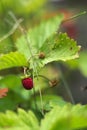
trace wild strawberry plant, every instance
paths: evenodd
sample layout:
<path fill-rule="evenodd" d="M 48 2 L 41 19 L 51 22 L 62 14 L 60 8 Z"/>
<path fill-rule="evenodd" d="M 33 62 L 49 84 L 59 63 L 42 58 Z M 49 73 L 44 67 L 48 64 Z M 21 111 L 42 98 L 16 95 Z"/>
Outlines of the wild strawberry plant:
<path fill-rule="evenodd" d="M 4 115 L 4 113 L 0 113 L 0 129 L 3 130 L 5 129 L 10 130 L 18 130 L 22 129 L 31 130 L 46 130 L 44 129 L 51 130 L 58 130 L 79 129 L 85 127 L 87 127 L 86 118 L 87 120 L 87 106 L 75 105 L 70 104 L 66 102 L 61 98 L 57 96 L 51 95 L 47 95 L 42 97 L 41 92 L 42 86 L 43 84 L 38 81 L 38 78 L 41 77 L 48 80 L 47 81 L 52 85 L 50 86 L 55 86 L 58 82 L 58 80 L 48 79 L 43 75 L 41 75 L 41 70 L 49 63 L 56 61 L 66 61 L 80 57 L 79 56 L 79 54 L 80 46 L 78 46 L 75 40 L 69 38 L 67 34 L 65 33 L 59 33 L 58 30 L 63 20 L 63 15 L 59 15 L 47 21 L 42 22 L 41 24 L 27 31 L 23 28 L 20 26 L 19 28 L 22 33 L 22 36 L 17 40 L 15 44 L 16 50 L 15 52 L 10 52 L 6 54 L 1 54 L 0 57 L 0 70 L 10 69 L 14 67 L 24 68 L 23 69 L 23 71 L 18 75 L 14 76 L 13 74 L 9 75 L 6 77 L 1 77 L 1 82 L 4 87 L 3 82 L 7 83 L 9 89 L 14 91 L 17 95 L 17 100 L 16 102 L 12 100 L 13 109 L 17 103 L 20 103 L 26 100 L 26 103 L 30 103 L 29 105 L 33 106 L 34 102 L 33 103 L 31 98 L 32 92 L 33 89 L 35 93 L 39 91 L 40 95 L 40 101 L 36 99 L 39 97 L 36 97 L 35 100 L 36 105 L 35 109 L 39 108 L 39 111 L 42 111 L 42 115 L 45 117 L 41 120 L 40 126 L 37 118 L 32 111 L 27 111 L 26 113 L 23 109 L 19 109 L 17 114 L 11 111 L 7 111 Z M 14 80 L 14 84 L 12 84 L 11 79 L 12 75 Z M 19 84 L 24 87 L 19 88 Z M 24 88 L 28 90 L 26 94 Z M 9 105 L 7 109 L 12 109 Z M 30 102 L 28 102 L 29 100 L 29 95 L 30 97 Z M 9 104 L 8 100 L 7 99 L 7 104 Z M 46 89 L 49 86 L 45 86 Z M 22 98 L 19 98 L 19 94 L 20 96 Z M 18 85 L 17 82 L 20 82 Z M 6 79 L 8 79 L 8 83 L 7 81 Z M 11 95 L 10 100 L 12 97 Z M 9 92 L 12 93 L 12 91 Z M 35 111 L 38 112 L 37 110 Z"/>

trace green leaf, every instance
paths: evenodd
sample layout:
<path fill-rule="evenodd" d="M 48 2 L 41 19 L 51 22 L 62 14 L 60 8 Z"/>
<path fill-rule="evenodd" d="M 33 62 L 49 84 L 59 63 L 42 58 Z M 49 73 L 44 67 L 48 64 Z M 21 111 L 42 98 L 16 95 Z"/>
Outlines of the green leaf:
<path fill-rule="evenodd" d="M 51 130 L 68 130 L 77 129 L 81 129 L 87 127 L 87 105 L 71 105 L 69 104 L 63 107 L 60 107 L 56 106 L 48 113 L 46 114 L 44 119 L 41 122 L 41 130 L 46 130 L 44 129 Z M 49 124 L 50 122 L 50 126 Z"/>
<path fill-rule="evenodd" d="M 24 55 L 18 52 L 11 52 L 7 54 L 2 54 L 0 57 L 0 70 L 9 68 L 14 67 L 18 67 L 19 65 L 19 67 L 23 66 L 27 66 L 27 61 Z"/>
<path fill-rule="evenodd" d="M 31 44 L 32 42 L 34 46 L 37 50 L 44 44 L 44 43 L 46 39 L 50 37 L 52 34 L 58 30 L 63 19 L 63 15 L 59 14 L 59 15 L 52 18 L 47 21 L 43 22 L 38 26 L 33 29 L 31 29 L 29 33 L 30 37 Z"/>
<path fill-rule="evenodd" d="M 19 92 L 19 94 L 16 92 L 8 90 L 10 91 L 7 93 L 7 96 L 1 99 L 0 100 L 0 111 L 6 112 L 4 111 L 9 110 L 16 110 L 18 105 L 21 104 L 24 105 L 24 102 L 26 103 L 26 101 Z M 21 91 L 20 90 L 20 92 L 21 92 Z M 23 104 L 22 104 L 22 103 L 23 103 Z"/>
<path fill-rule="evenodd" d="M 55 61 L 60 61 L 58 60 L 66 61 L 72 59 L 78 58 L 79 56 L 78 52 L 80 48 L 80 46 L 77 46 L 76 40 L 75 42 L 74 40 L 69 38 L 66 33 L 56 33 L 54 34 L 46 40 L 42 47 L 41 46 L 40 51 L 44 53 L 45 54 L 45 58 L 40 60 L 43 65 L 44 65 L 50 62 Z"/>
<path fill-rule="evenodd" d="M 71 110 L 71 128 L 73 128 L 74 129 L 87 127 L 87 105 L 83 105 L 83 106 L 79 104 L 74 106 L 73 106 Z"/>
<path fill-rule="evenodd" d="M 69 113 L 68 109 L 67 111 L 65 107 L 62 108 L 57 106 L 53 108 L 50 112 L 45 115 L 45 117 L 41 122 L 41 130 L 46 130 L 44 129 L 51 130 L 69 130 L 70 129 L 69 118 Z"/>
<path fill-rule="evenodd" d="M 57 105 L 62 107 L 68 103 L 64 101 L 61 97 L 53 95 L 44 95 L 42 96 L 43 102 L 43 109 L 46 111 L 50 111 L 53 107 L 57 106 Z M 40 96 L 37 96 L 36 99 L 36 103 L 39 110 L 41 111 L 42 107 L 41 109 L 41 101 Z M 35 110 L 35 103 L 32 99 L 31 101 L 31 105 Z"/>
<path fill-rule="evenodd" d="M 30 43 L 30 47 L 33 54 L 36 54 L 41 46 L 42 46 L 46 39 L 50 36 L 56 31 L 57 31 L 58 28 L 59 30 L 59 25 L 60 25 L 63 19 L 63 16 L 59 14 L 59 15 L 55 17 L 50 19 L 47 21 L 42 22 L 41 24 L 32 29 L 29 29 L 28 33 L 27 34 L 28 39 Z M 17 40 L 16 45 L 16 46 L 19 52 L 24 53 L 24 54 L 28 59 L 30 58 L 30 54 L 29 45 L 28 45 L 26 40 L 24 36 L 22 36 Z"/>
<path fill-rule="evenodd" d="M 61 106 L 54 106 L 52 110 L 46 114 L 44 118 L 41 121 L 41 123 L 39 127 L 39 123 L 36 117 L 32 111 L 25 112 L 24 110 L 20 109 L 18 111 L 18 113 L 17 113 L 10 111 L 6 111 L 6 113 L 4 113 L 0 112 L 0 130 L 4 130 L 6 127 L 6 130 L 23 130 L 25 128 L 27 130 L 68 130 L 79 129 L 86 128 L 87 126 L 87 105 L 79 105 L 81 104 L 74 105 L 69 104 L 65 105 L 60 107 Z"/>
<path fill-rule="evenodd" d="M 25 90 L 23 86 L 22 87 L 21 79 L 19 75 L 8 75 L 6 76 L 1 79 L 0 80 L 0 88 L 8 88 L 9 91 L 8 92 L 6 97 L 0 99 L 0 111 L 4 111 L 3 112 L 7 110 L 13 110 L 17 109 L 17 106 L 22 105 L 22 107 L 26 109 L 27 108 L 29 108 L 29 104 L 31 97 L 33 94 L 33 93 L 34 92 Z M 14 103 L 13 101 L 14 99 Z"/>
<path fill-rule="evenodd" d="M 11 111 L 6 111 L 6 113 L 0 113 L 0 130 L 2 129 L 3 130 L 6 128 L 6 130 L 16 130 L 16 128 L 19 130 L 23 129 L 24 128 L 28 130 L 39 130 L 39 123 L 33 112 L 30 111 L 26 112 L 24 110 L 20 109 L 18 110 L 18 114 L 15 113 Z"/>
<path fill-rule="evenodd" d="M 19 116 L 20 120 L 21 120 L 28 126 L 34 129 L 34 130 L 38 130 L 39 126 L 39 123 L 37 119 L 33 113 L 32 111 L 25 112 L 24 110 L 20 109 L 19 109 L 18 113 L 19 111 Z"/>

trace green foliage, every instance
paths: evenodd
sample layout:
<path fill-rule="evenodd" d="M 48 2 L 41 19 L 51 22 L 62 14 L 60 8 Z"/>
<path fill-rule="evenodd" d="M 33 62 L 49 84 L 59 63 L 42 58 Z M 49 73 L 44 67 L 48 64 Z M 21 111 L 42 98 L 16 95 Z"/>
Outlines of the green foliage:
<path fill-rule="evenodd" d="M 56 30 L 57 32 L 57 30 L 63 19 L 63 16 L 61 15 L 59 15 L 55 17 L 50 19 L 50 20 L 42 22 L 43 23 L 39 23 L 41 24 L 32 29 L 29 29 L 28 33 L 27 34 L 28 39 L 30 43 L 30 47 L 32 51 L 33 54 L 34 52 L 34 54 L 38 52 L 39 48 L 43 45 L 46 39 L 50 37 L 48 36 L 51 36 Z M 25 55 L 28 59 L 30 56 L 30 51 L 28 46 L 29 46 L 26 42 L 26 40 L 24 36 L 22 36 L 17 40 L 16 44 L 18 51 L 22 53 L 24 52 Z"/>
<path fill-rule="evenodd" d="M 46 130 L 44 129 L 51 130 L 58 130 L 56 129 L 63 130 L 67 130 L 78 129 L 82 128 L 87 127 L 87 121 L 86 123 L 87 117 L 87 106 L 85 106 L 77 105 L 73 106 L 69 104 L 70 105 L 67 105 L 61 108 L 62 107 L 55 106 L 50 112 L 46 114 L 45 118 L 42 120 L 41 125 L 41 130 Z"/>
<path fill-rule="evenodd" d="M 43 67 L 47 64 L 53 61 L 60 61 L 58 60 L 66 61 L 72 59 L 74 59 L 78 57 L 78 52 L 80 48 L 74 40 L 69 38 L 66 33 L 59 33 L 57 32 L 61 23 L 63 19 L 63 15 L 58 15 L 58 16 L 51 19 L 47 21 L 42 22 L 42 23 L 34 28 L 29 30 L 25 36 L 21 36 L 17 41 L 15 44 L 17 48 L 17 52 L 11 52 L 7 54 L 1 54 L 0 59 L 0 70 L 7 69 L 15 67 L 25 67 L 23 66 L 29 67 L 29 69 L 33 68 L 33 70 L 29 70 L 32 74 L 33 76 L 37 76 L 32 72 L 36 72 L 37 68 L 39 67 Z M 19 108 L 17 113 L 10 111 L 6 111 L 6 113 L 4 113 L 0 112 L 0 129 L 2 130 L 6 129 L 7 130 L 56 130 L 65 130 L 76 129 L 80 128 L 87 127 L 86 118 L 87 120 L 87 106 L 75 105 L 68 104 L 67 102 L 63 101 L 63 99 L 57 96 L 50 95 L 46 95 L 44 96 L 43 97 L 43 102 L 37 96 L 36 98 L 38 109 L 39 110 L 43 109 L 40 102 L 44 103 L 43 104 L 43 107 L 45 112 L 49 111 L 39 123 L 38 120 L 32 111 L 25 112 L 25 110 L 20 109 Z M 5 111 L 6 109 L 11 110 L 17 110 L 17 107 L 20 106 L 24 108 L 25 103 L 27 103 L 27 109 L 31 107 L 32 108 L 37 112 L 37 111 L 33 104 L 34 104 L 30 97 L 31 97 L 32 93 L 32 89 L 31 91 L 24 90 L 21 83 L 21 78 L 11 75 L 8 76 L 4 78 L 1 78 L 0 83 L 1 87 L 8 87 L 10 90 L 7 97 L 0 99 L 0 109 L 1 111 Z M 40 3 L 39 5 L 39 0 L 34 0 L 30 3 L 29 7 L 25 2 L 26 9 L 24 12 L 33 10 L 34 11 L 42 4 Z M 40 83 L 39 80 L 33 79 L 35 86 L 36 87 L 34 92 L 36 92 L 40 89 L 44 88 L 44 84 Z M 17 8 L 21 5 L 19 0 L 16 6 L 14 3 L 17 12 Z M 40 55 L 42 52 L 45 56 L 44 58 L 40 59 Z M 33 1 L 35 2 L 36 8 L 34 8 L 32 3 Z M 43 3 L 44 1 L 45 0 L 40 1 Z M 27 71 L 26 69 L 26 75 L 28 72 Z M 30 93 L 28 93 L 24 92 L 26 91 Z M 21 14 L 20 11 L 19 14 Z M 12 1 L 7 1 L 10 2 Z M 40 95 L 41 97 L 41 92 Z M 6 106 L 5 108 L 3 107 Z"/>
<path fill-rule="evenodd" d="M 30 92 L 25 90 L 24 89 L 21 83 L 21 79 L 20 76 L 16 75 L 8 75 L 6 76 L 1 78 L 0 81 L 0 88 L 8 88 L 9 92 L 8 92 L 7 96 L 1 99 L 0 100 L 0 111 L 6 112 L 4 111 L 9 110 L 16 110 L 19 105 L 26 109 L 29 108 L 29 100 L 31 99 L 31 95 L 33 94 L 31 90 Z M 14 99 L 14 103 L 13 101 Z"/>
<path fill-rule="evenodd" d="M 26 34 L 28 38 L 28 44 L 27 41 L 26 36 L 23 36 L 18 39 L 16 43 L 17 48 L 18 52 L 12 52 L 8 54 L 4 55 L 3 54 L 0 58 L 0 69 L 3 69 L 12 67 L 23 66 L 27 66 L 27 61 L 28 59 L 30 63 L 31 68 L 32 67 L 32 58 L 37 70 L 38 65 L 39 67 L 43 67 L 46 64 L 50 62 L 55 61 L 61 60 L 66 61 L 72 59 L 74 59 L 78 57 L 79 46 L 77 46 L 75 41 L 67 36 L 67 34 L 59 33 L 53 33 L 57 30 L 57 26 L 59 29 L 59 24 L 60 26 L 62 19 L 63 21 L 63 17 L 62 15 L 58 15 L 58 16 L 51 19 L 46 22 L 43 22 L 38 26 L 32 29 Z M 45 58 L 43 59 L 39 59 L 39 55 L 41 51 L 42 52 L 45 54 Z M 31 56 L 31 52 L 32 50 L 32 54 Z M 29 60 L 30 59 L 31 59 L 31 61 Z M 37 33 L 38 31 L 38 35 Z M 24 56 L 25 54 L 25 58 Z M 32 56 L 33 54 L 33 58 Z M 27 60 L 26 59 L 27 57 Z"/>
<path fill-rule="evenodd" d="M 0 57 L 0 70 L 13 67 L 26 66 L 27 65 L 27 61 L 24 55 L 18 52 L 11 52 L 7 54 L 2 54 Z"/>
<path fill-rule="evenodd" d="M 61 130 L 66 130 L 81 129 L 85 127 L 87 127 L 87 105 L 79 105 L 81 104 L 75 105 L 67 104 L 62 107 L 58 106 L 54 106 L 52 110 L 45 115 L 44 119 L 42 119 L 40 125 L 39 124 L 38 119 L 37 119 L 32 111 L 25 112 L 24 110 L 20 109 L 18 109 L 18 113 L 12 112 L 13 111 L 8 111 L 5 113 L 0 113 L 0 130 L 4 130 L 6 127 L 6 130 L 18 130 L 16 129 L 20 130 L 21 128 L 21 130 L 25 128 L 28 130 L 58 130 L 56 129 Z"/>
<path fill-rule="evenodd" d="M 69 113 L 71 113 L 67 111 L 69 111 L 68 108 L 64 107 L 62 108 L 57 106 L 55 107 L 53 108 L 55 109 L 51 109 L 53 110 L 45 115 L 45 120 L 44 118 L 41 122 L 41 130 L 46 130 L 44 129 L 51 130 L 58 130 L 56 129 L 63 130 L 68 130 L 70 127 L 69 121 L 70 121 L 69 117 L 70 117 Z"/>
<path fill-rule="evenodd" d="M 1 0 L 0 3 L 0 13 L 4 12 L 3 11 L 3 8 L 5 12 L 6 10 L 7 9 L 12 10 L 14 12 L 18 14 L 24 14 L 29 13 L 27 14 L 31 13 L 30 14 L 35 12 L 36 10 L 37 12 L 37 9 L 44 5 L 44 4 L 46 0 L 39 0 L 41 1 L 37 0 L 27 0 L 29 1 L 21 0 L 13 0 L 15 1 L 9 0 Z M 22 8 L 19 8 L 20 7 Z"/>
<path fill-rule="evenodd" d="M 71 59 L 75 59 L 75 58 L 79 57 L 78 52 L 80 48 L 79 49 L 79 45 L 78 47 L 77 44 L 74 40 L 69 38 L 66 33 L 62 34 L 64 33 L 58 33 L 60 34 L 55 34 L 50 37 L 43 45 L 40 49 L 40 51 L 45 53 L 46 57 L 47 58 L 45 58 L 42 60 L 41 60 L 43 64 L 43 65 L 53 61 L 57 61 L 59 60 L 66 61 Z"/>
<path fill-rule="evenodd" d="M 10 30 L 11 30 L 12 26 L 14 26 L 15 22 L 13 18 L 10 13 L 12 12 L 14 14 L 19 18 L 19 16 L 23 19 L 24 19 L 23 25 L 26 26 L 24 25 L 28 26 L 28 27 L 37 23 L 37 21 L 40 21 L 42 17 L 42 8 L 47 1 L 48 0 L 39 0 L 41 1 L 37 0 L 0 0 L 0 39 L 1 39 L 6 35 L 7 35 Z M 15 31 L 11 36 L 6 39 L 1 41 L 0 48 L 0 53 L 7 53 L 13 51 L 11 50 L 15 50 L 14 43 L 16 39 L 19 35 L 17 31 Z"/>
<path fill-rule="evenodd" d="M 16 45 L 19 52 L 24 53 L 24 54 L 26 57 L 28 59 L 32 57 L 36 63 L 35 65 L 37 68 L 37 66 L 41 67 L 50 62 L 55 61 L 61 60 L 66 61 L 72 59 L 74 59 L 78 57 L 78 52 L 80 48 L 74 40 L 69 38 L 66 33 L 55 33 L 57 29 L 57 26 L 59 29 L 59 26 L 63 18 L 63 16 L 61 15 L 58 16 L 53 18 L 46 22 L 41 23 L 40 25 L 28 31 L 27 35 L 29 42 L 28 44 L 24 35 L 17 40 Z M 38 55 L 41 53 L 39 52 L 43 52 L 45 54 L 45 58 L 43 60 L 38 58 Z M 31 55 L 31 49 L 32 51 L 33 58 Z M 38 31 L 38 36 L 37 34 Z"/>
<path fill-rule="evenodd" d="M 23 102 L 23 106 L 25 106 L 25 102 L 27 105 L 27 102 L 23 96 L 21 96 L 23 95 L 19 93 L 11 90 L 9 90 L 8 95 L 4 98 L 0 99 L 0 111 L 5 112 L 7 110 L 16 110 L 19 104 L 20 106 Z M 21 91 L 20 90 L 20 92 L 21 92 Z M 22 103 L 21 104 L 21 102 L 22 102 Z"/>
<path fill-rule="evenodd" d="M 58 106 L 62 107 L 66 104 L 68 103 L 64 101 L 61 97 L 54 95 L 50 95 L 52 94 L 48 95 L 43 95 L 42 100 L 43 98 L 43 107 L 44 111 L 50 111 L 53 107 L 58 105 Z M 42 111 L 41 110 L 42 108 L 41 107 L 41 101 L 40 96 L 37 96 L 36 99 L 37 106 L 38 110 Z M 36 109 L 35 106 L 34 100 L 31 100 L 31 104 L 32 108 Z"/>
<path fill-rule="evenodd" d="M 33 113 L 33 112 L 30 111 L 26 112 L 24 110 L 20 109 L 18 109 L 18 113 L 17 114 L 11 111 L 7 111 L 4 115 L 4 113 L 0 113 L 0 130 L 5 130 L 3 129 L 12 130 L 25 130 L 23 129 L 30 130 L 39 130 L 39 124 L 37 119 Z"/>

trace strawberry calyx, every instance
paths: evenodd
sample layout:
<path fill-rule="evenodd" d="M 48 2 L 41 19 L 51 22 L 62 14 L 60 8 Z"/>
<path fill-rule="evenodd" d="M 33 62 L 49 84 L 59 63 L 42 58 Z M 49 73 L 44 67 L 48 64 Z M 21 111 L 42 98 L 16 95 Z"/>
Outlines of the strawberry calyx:
<path fill-rule="evenodd" d="M 54 87 L 58 85 L 59 81 L 56 79 L 54 79 L 50 81 L 49 84 L 51 87 Z"/>

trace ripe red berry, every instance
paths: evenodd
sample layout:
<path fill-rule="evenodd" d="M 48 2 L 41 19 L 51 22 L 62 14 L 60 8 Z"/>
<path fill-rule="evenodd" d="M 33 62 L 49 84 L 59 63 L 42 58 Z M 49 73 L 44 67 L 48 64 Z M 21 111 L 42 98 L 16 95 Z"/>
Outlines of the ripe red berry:
<path fill-rule="evenodd" d="M 23 79 L 22 78 L 22 83 L 23 87 L 27 90 L 29 90 L 33 88 L 33 79 L 28 77 Z"/>

